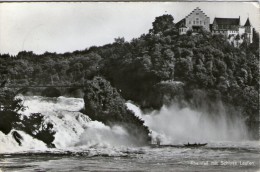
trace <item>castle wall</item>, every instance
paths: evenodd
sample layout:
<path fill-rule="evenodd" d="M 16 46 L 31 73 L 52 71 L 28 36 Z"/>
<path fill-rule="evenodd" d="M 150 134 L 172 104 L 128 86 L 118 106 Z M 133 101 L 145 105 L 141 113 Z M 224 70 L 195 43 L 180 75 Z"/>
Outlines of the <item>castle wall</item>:
<path fill-rule="evenodd" d="M 185 23 L 188 28 L 191 29 L 192 29 L 192 26 L 201 26 L 208 31 L 210 30 L 209 28 L 210 22 L 210 18 L 206 15 L 198 8 L 194 9 L 185 19 L 186 19 Z"/>
<path fill-rule="evenodd" d="M 245 33 L 247 34 L 247 38 L 250 44 L 251 42 L 252 44 L 253 40 L 252 37 L 253 39 L 253 27 L 249 26 L 246 26 L 245 29 Z"/>
<path fill-rule="evenodd" d="M 184 27 L 180 27 L 182 28 L 179 28 L 179 34 L 182 35 L 187 33 L 188 28 Z"/>
<path fill-rule="evenodd" d="M 245 33 L 245 28 L 244 27 L 240 27 L 239 30 L 239 34 L 241 35 Z"/>

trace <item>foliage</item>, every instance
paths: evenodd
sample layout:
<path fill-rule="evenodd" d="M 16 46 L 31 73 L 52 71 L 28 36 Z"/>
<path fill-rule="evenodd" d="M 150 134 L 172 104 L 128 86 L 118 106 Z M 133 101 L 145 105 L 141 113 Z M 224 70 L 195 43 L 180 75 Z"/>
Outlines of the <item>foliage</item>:
<path fill-rule="evenodd" d="M 19 110 L 23 111 L 25 108 L 22 103 L 22 100 L 18 98 L 15 97 L 15 92 L 10 89 L 1 87 L 3 88 L 0 88 L 0 132 L 1 130 L 4 134 L 8 134 L 12 129 L 14 124 L 20 121 L 20 115 L 18 112 Z"/>
<path fill-rule="evenodd" d="M 0 131 L 4 133 L 5 134 L 9 134 L 12 129 L 16 129 L 21 130 L 34 137 L 44 142 L 50 147 L 55 147 L 52 143 L 53 139 L 54 141 L 54 136 L 55 132 L 53 131 L 52 130 L 53 126 L 51 123 L 45 124 L 44 123 L 43 115 L 39 114 L 40 113 L 34 114 L 35 113 L 29 115 L 29 117 L 20 115 L 20 112 L 25 110 L 26 107 L 23 104 L 23 103 L 22 99 L 18 98 L 16 95 L 15 91 L 12 90 L 7 88 L 0 88 Z M 22 143 L 18 140 L 19 146 Z M 15 134 L 19 136 L 21 135 L 17 134 Z"/>
<path fill-rule="evenodd" d="M 31 116 L 24 116 L 22 122 L 22 123 L 16 125 L 16 128 L 24 131 L 28 134 L 42 141 L 47 144 L 48 147 L 54 147 L 56 146 L 52 143 L 55 139 L 54 134 L 57 132 L 53 131 L 53 124 L 44 122 L 44 117 L 42 114 L 38 113 L 33 113 L 29 115 Z"/>
<path fill-rule="evenodd" d="M 120 95 L 115 88 L 112 87 L 109 82 L 104 79 L 100 77 L 96 77 L 87 83 L 85 93 L 84 99 L 85 105 L 85 112 L 91 119 L 100 121 L 108 125 L 112 126 L 118 124 L 125 127 L 130 135 L 138 141 L 137 143 L 142 144 L 146 144 L 150 139 L 148 136 L 149 132 L 148 128 L 144 125 L 144 121 L 135 116 L 132 112 L 128 110 L 125 104 L 125 101 Z"/>
<path fill-rule="evenodd" d="M 155 18 L 155 21 L 152 23 L 153 27 L 150 32 L 154 33 L 152 34 L 162 33 L 166 31 L 167 31 L 171 30 L 174 26 L 173 20 L 174 20 L 173 16 L 168 14 L 166 14 Z"/>
<path fill-rule="evenodd" d="M 7 111 L 11 111 L 16 112 L 25 110 L 25 107 L 23 106 L 22 99 L 15 97 L 16 95 L 16 93 L 10 89 L 6 88 L 0 88 L 0 112 Z"/>
<path fill-rule="evenodd" d="M 142 107 L 155 108 L 161 107 L 163 101 L 157 99 L 165 97 L 163 94 L 167 95 L 169 101 L 176 99 L 174 91 L 170 94 L 168 89 L 161 89 L 159 96 L 155 89 L 161 81 L 174 80 L 184 83 L 182 97 L 189 102 L 195 90 L 201 90 L 200 94 L 204 94 L 211 99 L 218 99 L 226 104 L 240 109 L 244 116 L 249 121 L 256 120 L 258 107 L 255 102 L 258 102 L 259 74 L 258 66 L 259 62 L 259 35 L 254 29 L 253 34 L 253 44 L 242 43 L 240 48 L 232 46 L 224 35 L 213 35 L 205 30 L 201 30 L 196 34 L 179 35 L 174 23 L 172 15 L 163 15 L 156 18 L 150 31 L 146 34 L 127 42 L 122 38 L 116 38 L 114 43 L 108 44 L 100 47 L 94 46 L 82 51 L 75 51 L 71 53 L 58 54 L 47 52 L 41 55 L 36 55 L 31 52 L 21 52 L 16 56 L 11 56 L 7 54 L 0 55 L 0 66 L 1 78 L 8 78 L 12 81 L 10 85 L 21 86 L 45 85 L 52 86 L 58 85 L 75 86 L 83 86 L 96 76 L 101 76 L 110 82 L 113 87 L 120 91 L 117 93 L 127 100 L 133 100 Z"/>

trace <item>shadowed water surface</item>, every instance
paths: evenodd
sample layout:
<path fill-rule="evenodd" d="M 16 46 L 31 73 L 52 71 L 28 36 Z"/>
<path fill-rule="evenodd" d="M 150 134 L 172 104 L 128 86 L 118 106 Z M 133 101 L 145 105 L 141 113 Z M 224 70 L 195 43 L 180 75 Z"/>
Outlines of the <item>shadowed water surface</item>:
<path fill-rule="evenodd" d="M 38 152 L 26 153 L 4 154 L 0 154 L 0 169 L 3 171 L 20 171 L 24 172 L 31 171 L 57 171 L 61 172 L 70 171 L 221 171 L 258 171 L 259 167 L 260 152 L 259 149 L 259 142 L 233 143 L 230 142 L 226 143 L 210 144 L 201 148 L 187 148 L 180 146 L 175 147 L 170 145 L 157 147 L 153 148 L 149 147 L 135 148 L 93 148 L 88 150 L 74 151 L 62 151 L 56 150 L 52 152 Z"/>

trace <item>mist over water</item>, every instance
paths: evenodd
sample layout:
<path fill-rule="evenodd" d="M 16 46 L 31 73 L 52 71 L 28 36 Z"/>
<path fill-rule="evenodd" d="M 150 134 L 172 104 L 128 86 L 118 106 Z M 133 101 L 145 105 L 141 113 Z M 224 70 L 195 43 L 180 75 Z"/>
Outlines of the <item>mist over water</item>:
<path fill-rule="evenodd" d="M 244 171 L 246 166 L 221 166 L 223 165 L 199 166 L 190 162 L 219 162 L 223 161 L 242 162 L 251 162 L 255 164 L 248 167 L 253 171 L 259 167 L 259 141 L 253 141 L 245 140 L 247 135 L 243 121 L 238 115 L 229 115 L 226 110 L 220 106 L 218 113 L 207 113 L 202 110 L 193 110 L 190 108 L 181 108 L 175 104 L 168 107 L 164 106 L 159 110 L 146 113 L 142 112 L 137 106 L 132 103 L 126 103 L 127 107 L 133 111 L 138 116 L 143 119 L 148 127 L 152 131 L 151 135 L 154 143 L 159 139 L 162 146 L 146 146 L 140 147 L 136 144 L 136 140 L 127 133 L 123 126 L 115 125 L 111 127 L 106 125 L 101 122 L 92 120 L 86 115 L 79 112 L 84 106 L 84 101 L 80 98 L 69 98 L 63 97 L 53 98 L 49 98 L 37 96 L 21 96 L 24 101 L 24 105 L 28 107 L 21 115 L 28 116 L 32 113 L 41 113 L 44 117 L 44 123 L 52 122 L 55 133 L 53 142 L 57 148 L 48 148 L 45 143 L 29 135 L 22 131 L 17 131 L 23 139 L 20 146 L 15 140 L 12 135 L 12 130 L 7 136 L 0 131 L 0 170 L 9 171 L 103 171 L 123 171 L 128 168 L 131 171 L 167 171 L 222 171 L 227 168 L 230 171 Z M 187 142 L 208 143 L 205 147 L 191 148 L 181 146 Z M 167 144 L 180 146 L 168 146 Z"/>
<path fill-rule="evenodd" d="M 94 147 L 92 146 L 99 147 L 116 147 L 127 146 L 131 146 L 135 145 L 135 144 L 127 132 L 124 128 L 120 126 L 116 126 L 116 125 L 112 127 L 107 126 L 100 122 L 96 121 L 92 121 L 88 124 L 88 128 L 82 133 L 79 141 L 76 145 L 76 146 L 89 147 Z"/>
<path fill-rule="evenodd" d="M 55 132 L 55 138 L 53 142 L 58 150 L 85 150 L 91 148 L 107 148 L 127 146 L 135 146 L 134 139 L 131 138 L 123 127 L 115 125 L 111 127 L 106 125 L 101 122 L 97 121 L 93 121 L 86 115 L 79 112 L 84 106 L 84 101 L 80 98 L 69 98 L 63 97 L 53 98 L 49 98 L 38 96 L 21 96 L 24 102 L 24 106 L 27 106 L 26 110 L 20 113 L 24 116 L 29 116 L 33 113 L 41 113 L 44 117 L 44 124 L 50 123 L 49 122 L 53 124 L 53 129 Z M 0 132 L 0 153 L 12 152 L 33 151 L 39 151 L 56 150 L 54 149 L 49 149 L 42 141 L 35 139 L 31 136 L 27 134 L 22 131 L 17 131 L 23 138 L 21 146 L 16 142 L 12 136 L 11 131 L 7 136 Z"/>
<path fill-rule="evenodd" d="M 175 104 L 168 107 L 164 106 L 158 111 L 153 111 L 149 113 L 143 113 L 138 107 L 131 103 L 127 103 L 128 108 L 135 112 L 136 115 L 140 117 L 144 120 L 146 125 L 152 130 L 152 137 L 154 142 L 159 139 L 162 144 L 181 144 L 189 142 L 191 143 L 196 142 L 200 142 L 231 141 L 237 141 L 246 140 L 248 135 L 247 130 L 245 124 L 238 114 L 236 116 L 227 114 L 223 107 L 219 107 L 220 109 L 218 113 L 209 113 L 201 111 L 197 111 L 187 107 L 181 108 Z"/>
<path fill-rule="evenodd" d="M 44 117 L 44 123 L 52 122 L 55 133 L 55 138 L 53 142 L 57 149 L 49 149 L 44 143 L 21 131 L 18 131 L 23 138 L 21 146 L 14 140 L 11 133 L 5 135 L 0 131 L 0 153 L 10 152 L 33 151 L 62 150 L 86 150 L 92 148 L 112 148 L 133 147 L 137 146 L 133 137 L 132 139 L 123 126 L 115 125 L 111 127 L 104 124 L 98 121 L 93 121 L 86 115 L 79 112 L 84 106 L 84 101 L 80 98 L 67 98 L 63 97 L 55 98 L 48 98 L 37 96 L 21 96 L 27 109 L 21 114 L 28 116 L 32 113 L 41 113 Z M 247 135 L 246 127 L 239 115 L 230 117 L 224 110 L 219 111 L 222 113 L 209 113 L 192 110 L 191 108 L 181 108 L 174 104 L 168 107 L 164 106 L 159 110 L 148 113 L 143 113 L 137 106 L 132 103 L 126 103 L 127 107 L 131 110 L 138 116 L 143 119 L 148 127 L 152 131 L 151 135 L 154 144 L 159 139 L 162 144 L 180 144 L 198 142 L 205 142 L 210 143 L 220 141 L 238 141 L 247 139 Z"/>

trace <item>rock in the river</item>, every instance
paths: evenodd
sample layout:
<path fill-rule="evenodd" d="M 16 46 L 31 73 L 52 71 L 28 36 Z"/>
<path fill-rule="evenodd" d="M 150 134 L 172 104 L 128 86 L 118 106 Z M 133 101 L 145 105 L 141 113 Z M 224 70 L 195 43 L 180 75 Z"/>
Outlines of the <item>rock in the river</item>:
<path fill-rule="evenodd" d="M 22 145 L 21 140 L 23 140 L 23 138 L 17 131 L 13 131 L 12 134 L 13 137 L 17 143 L 21 146 Z"/>
<path fill-rule="evenodd" d="M 94 79 L 88 82 L 86 86 L 84 98 L 85 106 L 85 112 L 91 119 L 100 121 L 106 124 L 111 126 L 116 125 L 120 125 L 124 127 L 132 137 L 136 139 L 136 143 L 141 145 L 146 144 L 150 141 L 149 132 L 148 127 L 144 126 L 144 121 L 135 116 L 132 111 L 128 110 L 125 104 L 125 100 L 121 96 L 116 89 L 111 86 L 110 82 L 109 82 L 101 77 L 95 77 Z"/>

